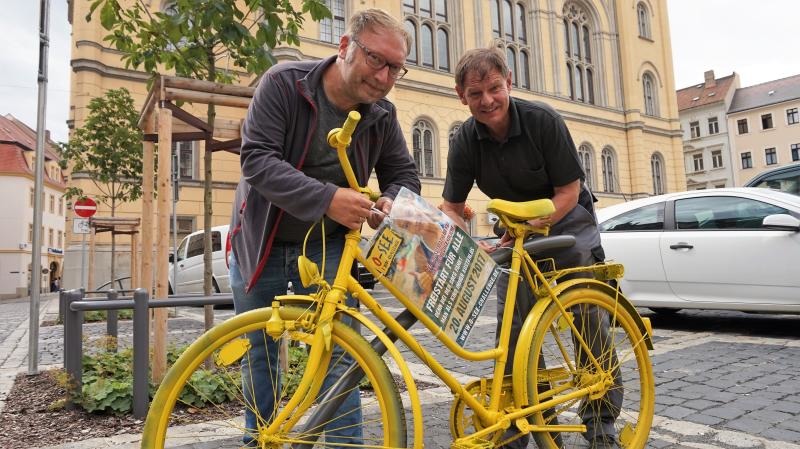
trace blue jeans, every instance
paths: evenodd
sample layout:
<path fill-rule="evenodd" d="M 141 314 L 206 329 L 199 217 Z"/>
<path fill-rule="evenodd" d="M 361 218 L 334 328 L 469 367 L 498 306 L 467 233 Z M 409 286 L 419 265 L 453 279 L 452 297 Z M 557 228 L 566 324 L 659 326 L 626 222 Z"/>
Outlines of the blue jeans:
<path fill-rule="evenodd" d="M 279 376 L 278 349 L 279 343 L 261 330 L 248 335 L 251 345 L 248 356 L 242 361 L 243 390 L 250 405 L 245 411 L 245 426 L 257 435 L 257 429 L 273 419 L 281 389 Z M 311 291 L 302 286 L 298 273 L 297 259 L 302 253 L 302 244 L 278 243 L 273 245 L 271 253 L 258 280 L 249 293 L 244 290 L 245 283 L 241 276 L 235 259 L 231 254 L 230 267 L 230 280 L 233 293 L 236 314 L 259 308 L 270 306 L 274 296 L 286 294 L 288 282 L 292 282 L 296 294 L 305 294 Z M 357 388 L 349 393 L 339 409 L 338 417 L 325 426 L 326 443 L 361 444 L 363 438 L 361 425 L 362 419 L 360 396 Z M 331 365 L 319 393 L 323 394 L 340 377 L 353 360 L 338 345 L 334 345 Z M 326 237 L 325 279 L 332 282 L 342 255 L 344 240 L 343 236 Z M 322 267 L 322 241 L 309 242 L 305 255 Z M 247 432 L 242 440 L 247 444 L 253 441 L 253 436 Z M 358 330 L 349 317 L 344 317 L 342 321 Z M 347 304 L 355 308 L 357 302 L 348 295 Z M 253 410 L 258 409 L 258 416 Z"/>

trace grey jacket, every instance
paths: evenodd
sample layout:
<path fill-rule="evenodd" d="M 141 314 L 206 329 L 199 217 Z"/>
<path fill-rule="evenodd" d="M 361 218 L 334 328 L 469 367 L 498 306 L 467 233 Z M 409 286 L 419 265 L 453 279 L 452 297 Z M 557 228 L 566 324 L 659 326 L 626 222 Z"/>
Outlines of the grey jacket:
<path fill-rule="evenodd" d="M 313 100 L 315 89 L 321 88 L 323 70 L 336 60 L 335 56 L 318 62 L 294 62 L 275 65 L 262 76 L 251 103 L 242 130 L 242 144 L 240 156 L 242 176 L 235 193 L 230 236 L 232 249 L 248 292 L 258 279 L 269 255 L 278 224 L 285 212 L 303 221 L 317 221 L 324 215 L 338 187 L 309 177 L 300 172 L 316 131 L 318 110 Z M 419 179 L 397 119 L 395 106 L 385 98 L 373 104 L 362 104 L 359 111 L 363 116 L 355 131 L 351 145 L 354 152 L 353 168 L 360 184 L 365 185 L 374 168 L 382 195 L 392 199 L 403 186 L 417 193 L 421 190 Z"/>

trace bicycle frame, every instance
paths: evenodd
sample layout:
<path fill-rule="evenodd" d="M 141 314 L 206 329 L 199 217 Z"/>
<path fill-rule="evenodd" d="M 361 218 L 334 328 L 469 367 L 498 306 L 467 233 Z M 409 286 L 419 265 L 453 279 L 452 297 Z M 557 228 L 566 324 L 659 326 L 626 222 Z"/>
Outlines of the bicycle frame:
<path fill-rule="evenodd" d="M 318 362 L 309 366 L 290 402 L 271 424 L 268 431 L 296 424 L 290 416 L 292 410 L 309 408 L 320 389 L 322 376 L 315 374 L 318 369 L 326 370 L 331 348 L 330 324 L 337 313 L 346 313 L 365 325 L 390 352 L 397 362 L 404 360 L 389 334 L 399 339 L 459 398 L 474 411 L 486 426 L 465 438 L 479 438 L 509 427 L 519 419 L 554 407 L 565 402 L 596 393 L 601 387 L 591 386 L 530 406 L 525 406 L 508 413 L 500 410 L 506 364 L 513 362 L 507 359 L 516 294 L 521 276 L 525 276 L 533 293 L 541 297 L 548 297 L 566 314 L 550 284 L 565 274 L 587 270 L 586 267 L 543 273 L 523 247 L 525 237 L 535 231 L 543 231 L 520 223 L 513 223 L 501 216 L 515 237 L 511 261 L 509 281 L 499 338 L 494 348 L 478 351 L 466 350 L 453 340 L 404 294 L 379 272 L 373 263 L 362 255 L 359 248 L 361 237 L 360 229 L 347 232 L 343 253 L 332 285 L 322 280 L 315 265 L 306 259 L 300 261 L 300 273 L 306 273 L 311 282 L 320 285 L 321 291 L 317 298 L 307 296 L 319 304 L 312 316 L 318 324 L 309 358 Z M 406 327 L 380 306 L 377 300 L 352 277 L 350 269 L 355 261 L 359 261 L 454 355 L 469 361 L 494 360 L 494 374 L 489 391 L 489 402 L 486 407 L 477 399 L 408 332 Z M 328 140 L 336 149 L 350 187 L 375 199 L 369 188 L 359 186 L 346 155 L 346 149 L 358 119 L 351 123 L 352 112 L 343 129 L 332 130 Z M 398 363 L 408 388 L 414 420 L 414 447 L 422 447 L 421 408 L 413 377 L 404 363 Z M 582 432 L 586 430 L 584 425 L 529 425 L 526 421 L 517 423 L 520 428 L 530 431 L 563 431 Z M 386 329 L 382 331 L 376 323 L 357 310 L 347 307 L 344 300 L 348 292 L 368 309 Z M 267 325 L 268 332 L 274 336 L 282 332 L 277 307 L 282 300 L 295 298 L 299 296 L 278 296 L 273 307 L 273 317 Z M 602 369 L 571 319 L 569 325 L 596 368 Z M 525 370 L 514 370 L 514 382 L 524 382 Z M 526 327 L 519 339 L 529 338 L 533 329 Z M 516 397 L 515 404 L 524 404 L 528 400 Z M 540 301 L 537 307 L 541 309 L 550 302 Z M 582 280 L 588 282 L 602 283 L 600 281 Z"/>

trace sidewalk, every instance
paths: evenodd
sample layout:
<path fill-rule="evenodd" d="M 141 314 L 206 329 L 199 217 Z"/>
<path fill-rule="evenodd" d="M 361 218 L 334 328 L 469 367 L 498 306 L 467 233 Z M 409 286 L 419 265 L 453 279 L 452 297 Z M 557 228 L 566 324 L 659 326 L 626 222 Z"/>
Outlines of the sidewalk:
<path fill-rule="evenodd" d="M 28 372 L 28 357 L 30 302 L 29 297 L 0 301 L 0 366 L 0 412 L 4 407 L 6 398 L 18 373 Z M 47 293 L 40 296 L 40 309 L 39 318 L 40 322 L 57 319 L 58 313 L 58 293 Z M 40 371 L 60 366 L 62 356 L 60 351 L 46 350 L 41 344 L 43 337 L 40 327 L 40 346 L 38 367 Z M 48 329 L 47 337 L 52 339 L 51 333 Z M 58 334 L 61 335 L 60 327 Z"/>

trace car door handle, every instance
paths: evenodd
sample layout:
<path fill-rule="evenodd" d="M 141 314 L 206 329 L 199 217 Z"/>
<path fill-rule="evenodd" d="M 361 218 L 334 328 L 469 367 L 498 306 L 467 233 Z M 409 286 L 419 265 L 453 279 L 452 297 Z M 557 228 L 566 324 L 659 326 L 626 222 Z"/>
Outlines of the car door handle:
<path fill-rule="evenodd" d="M 686 243 L 680 243 L 676 244 L 670 245 L 670 249 L 676 250 L 679 249 L 693 249 L 693 245 Z"/>

